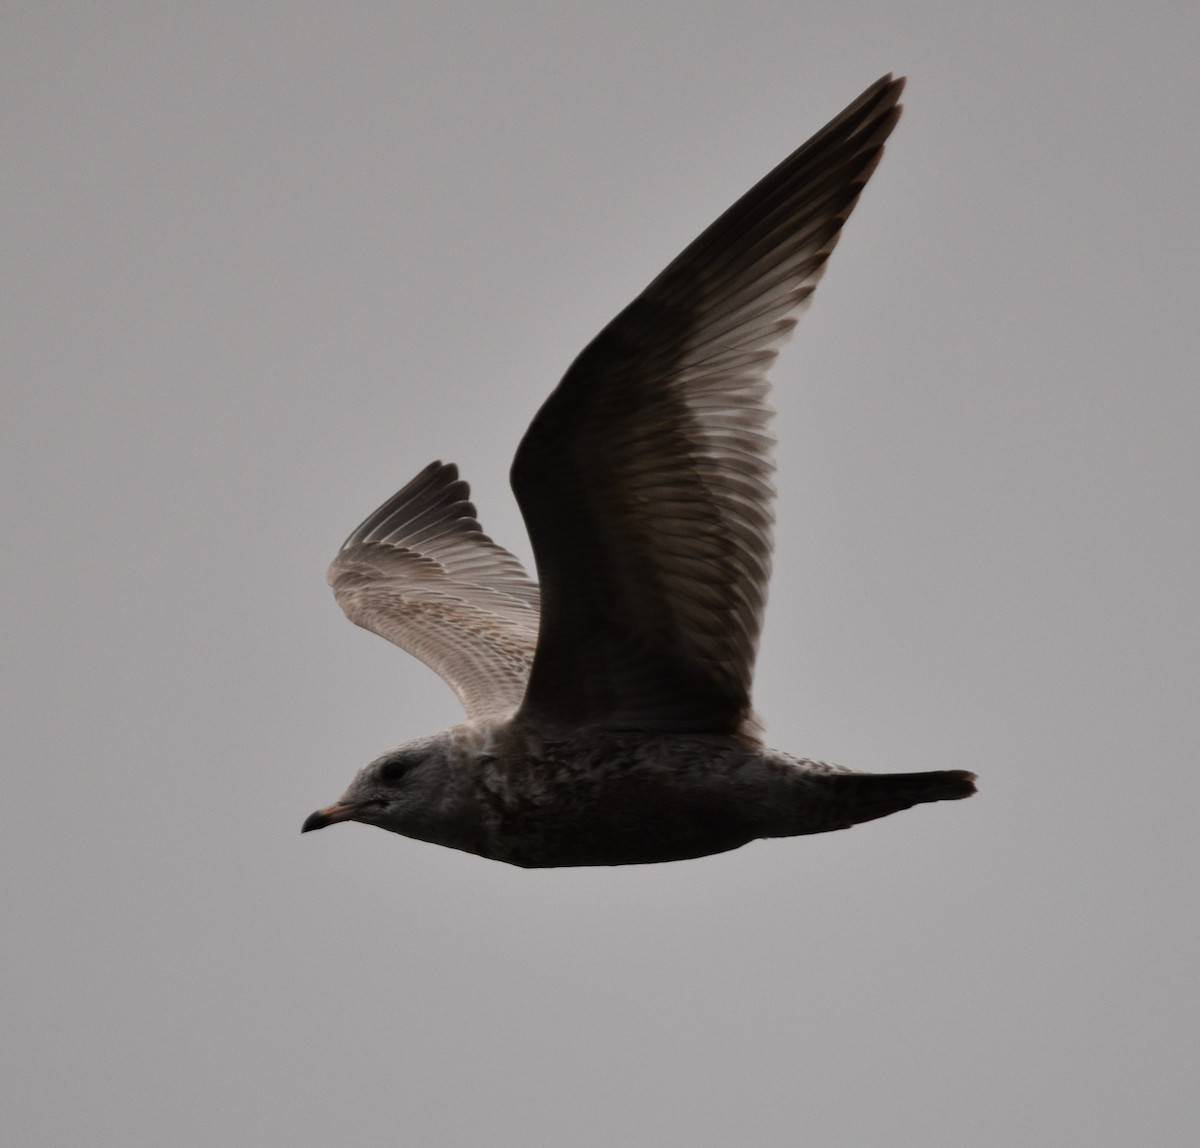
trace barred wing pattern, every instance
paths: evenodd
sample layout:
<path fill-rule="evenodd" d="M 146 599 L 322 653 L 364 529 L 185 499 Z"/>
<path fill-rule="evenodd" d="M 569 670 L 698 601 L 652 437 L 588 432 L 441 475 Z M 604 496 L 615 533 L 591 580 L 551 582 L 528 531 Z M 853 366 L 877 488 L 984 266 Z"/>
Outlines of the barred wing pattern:
<path fill-rule="evenodd" d="M 453 465 L 434 462 L 363 522 L 343 544 L 329 571 L 328 580 L 343 611 L 353 622 L 390 640 L 425 663 L 452 687 L 470 718 L 501 714 L 515 709 L 524 694 L 538 629 L 538 589 L 514 556 L 492 542 L 482 531 L 469 498 L 469 489 Z"/>
<path fill-rule="evenodd" d="M 739 200 L 682 253 L 582 352 L 534 419 L 517 452 L 511 480 L 533 544 L 542 596 L 541 630 L 521 715 L 540 722 L 654 730 L 757 734 L 749 696 L 770 568 L 773 488 L 766 373 L 802 312 L 899 116 L 902 81 L 885 76 Z"/>

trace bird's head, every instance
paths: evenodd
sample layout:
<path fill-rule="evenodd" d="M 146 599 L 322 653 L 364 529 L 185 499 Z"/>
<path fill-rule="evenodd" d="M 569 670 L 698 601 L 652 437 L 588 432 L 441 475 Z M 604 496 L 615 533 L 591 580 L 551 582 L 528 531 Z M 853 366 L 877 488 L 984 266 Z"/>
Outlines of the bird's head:
<path fill-rule="evenodd" d="M 338 801 L 311 814 L 302 825 L 302 833 L 344 821 L 358 821 L 422 840 L 442 840 L 443 834 L 439 830 L 454 813 L 455 795 L 449 791 L 452 774 L 447 767 L 446 750 L 437 736 L 411 742 L 380 756 L 362 769 Z"/>

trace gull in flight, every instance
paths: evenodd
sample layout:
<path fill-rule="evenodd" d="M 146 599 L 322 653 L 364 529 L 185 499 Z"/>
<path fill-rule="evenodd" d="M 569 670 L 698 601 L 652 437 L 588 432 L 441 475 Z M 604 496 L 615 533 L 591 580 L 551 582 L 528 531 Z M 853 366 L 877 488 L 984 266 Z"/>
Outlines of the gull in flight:
<path fill-rule="evenodd" d="M 303 832 L 350 820 L 528 868 L 666 862 L 727 851 L 754 840 L 839 830 L 923 803 L 965 798 L 974 792 L 974 775 L 963 770 L 871 775 L 766 748 L 751 703 L 751 683 L 770 570 L 773 489 L 767 372 L 805 307 L 898 118 L 903 80 L 884 76 L 717 219 L 584 349 L 534 418 L 516 453 L 510 479 L 531 540 L 539 581 L 481 531 L 467 486 L 452 465 L 432 463 L 350 534 L 332 564 L 328 579 L 346 616 L 417 657 L 449 683 L 466 711 L 466 722 L 387 752 L 360 770 L 341 799 L 309 816 Z"/>

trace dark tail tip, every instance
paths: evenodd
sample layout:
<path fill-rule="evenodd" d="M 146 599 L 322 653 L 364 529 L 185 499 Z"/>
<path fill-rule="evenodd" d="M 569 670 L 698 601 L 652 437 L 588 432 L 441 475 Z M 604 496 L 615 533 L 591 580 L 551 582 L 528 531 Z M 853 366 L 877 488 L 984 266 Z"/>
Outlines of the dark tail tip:
<path fill-rule="evenodd" d="M 951 770 L 922 775 L 935 785 L 937 790 L 936 795 L 925 798 L 922 800 L 956 800 L 968 797 L 977 792 L 975 773 L 963 770 Z"/>
<path fill-rule="evenodd" d="M 854 813 L 852 824 L 880 818 L 918 804 L 967 798 L 976 792 L 975 774 L 964 770 L 898 774 L 850 774 L 837 777 L 837 786 L 847 793 L 853 793 L 852 806 Z"/>

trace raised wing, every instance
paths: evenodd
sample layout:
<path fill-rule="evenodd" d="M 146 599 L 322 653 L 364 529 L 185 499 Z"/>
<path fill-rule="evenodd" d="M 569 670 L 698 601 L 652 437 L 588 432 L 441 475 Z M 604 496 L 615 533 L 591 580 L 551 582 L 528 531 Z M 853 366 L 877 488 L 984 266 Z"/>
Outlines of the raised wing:
<path fill-rule="evenodd" d="M 522 699 L 536 642 L 539 612 L 538 589 L 516 558 L 487 538 L 477 521 L 466 481 L 459 480 L 456 466 L 434 462 L 363 522 L 343 544 L 327 575 L 342 610 L 353 622 L 390 640 L 425 663 L 452 687 L 470 719 L 512 711 Z"/>
<path fill-rule="evenodd" d="M 885 76 L 746 194 L 684 251 L 581 353 L 533 421 L 516 454 L 511 481 L 531 536 L 543 598 L 540 636 L 521 713 L 543 721 L 659 730 L 757 733 L 751 710 L 750 687 L 770 568 L 773 489 L 766 372 L 801 314 L 899 116 L 902 81 Z"/>

